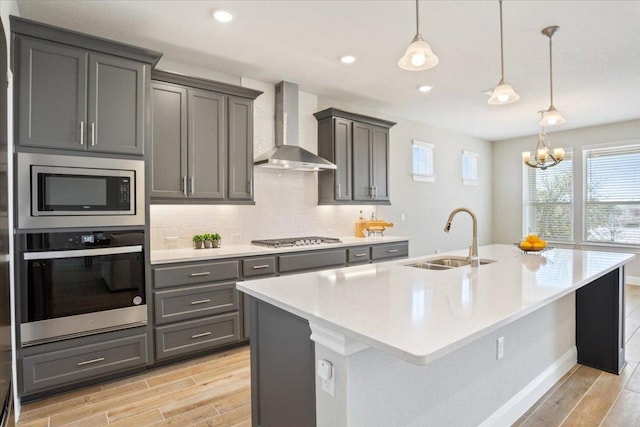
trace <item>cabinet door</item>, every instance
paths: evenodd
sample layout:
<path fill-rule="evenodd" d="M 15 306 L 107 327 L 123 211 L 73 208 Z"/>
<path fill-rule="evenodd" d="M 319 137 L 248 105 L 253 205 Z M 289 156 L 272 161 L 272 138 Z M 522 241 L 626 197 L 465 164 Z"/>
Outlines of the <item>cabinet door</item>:
<path fill-rule="evenodd" d="M 189 196 L 195 198 L 218 199 L 224 198 L 225 177 L 226 131 L 225 110 L 226 96 L 201 90 L 189 89 L 188 94 L 188 167 L 189 175 L 188 180 Z"/>
<path fill-rule="evenodd" d="M 367 201 L 372 200 L 372 187 L 371 182 L 372 178 L 371 161 L 371 143 L 373 130 L 372 126 L 363 123 L 353 122 L 353 160 L 352 164 L 353 170 L 353 200 L 362 201 Z"/>
<path fill-rule="evenodd" d="M 334 161 L 337 167 L 335 171 L 335 200 L 352 200 L 352 195 L 351 165 L 352 163 L 351 155 L 352 139 L 352 121 L 335 117 L 334 122 Z"/>
<path fill-rule="evenodd" d="M 241 98 L 229 97 L 229 125 L 228 129 L 229 133 L 228 184 L 228 198 L 235 200 L 253 200 L 253 187 L 252 183 L 253 173 L 253 104 L 251 100 Z"/>
<path fill-rule="evenodd" d="M 389 200 L 389 133 L 388 129 L 374 126 L 372 129 L 371 152 L 371 160 L 372 192 L 374 200 Z"/>
<path fill-rule="evenodd" d="M 89 120 L 88 137 L 89 141 L 88 149 L 92 151 L 127 154 L 143 154 L 145 101 L 145 73 L 147 66 L 138 62 L 103 54 L 90 54 L 89 59 L 89 98 L 88 116 Z"/>
<path fill-rule="evenodd" d="M 17 75 L 18 79 L 18 144 L 22 145 L 62 149 L 83 150 L 86 143 L 85 135 L 82 131 L 86 128 L 87 54 L 83 50 L 55 43 L 20 37 L 18 41 L 19 45 L 19 55 Z"/>
<path fill-rule="evenodd" d="M 181 87 L 157 82 L 151 83 L 152 139 L 150 158 L 151 158 L 151 197 L 176 198 L 185 198 L 187 194 L 187 90 Z"/>

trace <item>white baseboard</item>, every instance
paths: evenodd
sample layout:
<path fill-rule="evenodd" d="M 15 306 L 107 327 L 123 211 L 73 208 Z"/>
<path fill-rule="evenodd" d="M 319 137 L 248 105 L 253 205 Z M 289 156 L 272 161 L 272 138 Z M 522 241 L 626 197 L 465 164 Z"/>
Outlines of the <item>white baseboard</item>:
<path fill-rule="evenodd" d="M 481 422 L 480 427 L 499 426 L 510 426 L 516 421 L 532 406 L 558 381 L 577 363 L 577 348 L 574 346 L 568 351 L 548 367 L 539 375 L 482 423 Z"/>
<path fill-rule="evenodd" d="M 631 285 L 640 286 L 640 277 L 638 276 L 634 276 L 626 275 L 625 278 L 625 282 L 626 284 Z"/>

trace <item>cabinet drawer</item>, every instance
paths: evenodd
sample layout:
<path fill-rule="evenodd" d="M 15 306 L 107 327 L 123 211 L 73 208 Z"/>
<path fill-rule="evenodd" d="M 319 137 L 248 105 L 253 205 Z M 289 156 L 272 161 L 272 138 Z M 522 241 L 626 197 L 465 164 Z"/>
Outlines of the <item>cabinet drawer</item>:
<path fill-rule="evenodd" d="M 257 258 L 252 258 L 243 260 L 243 264 L 242 271 L 244 277 L 250 277 L 270 275 L 274 275 L 276 271 L 275 268 L 275 257 L 261 257 Z"/>
<path fill-rule="evenodd" d="M 298 254 L 283 255 L 279 257 L 279 272 L 282 273 L 306 270 L 311 270 L 323 268 L 338 267 L 346 265 L 346 249 L 337 249 L 320 252 L 316 252 L 316 251 Z"/>
<path fill-rule="evenodd" d="M 34 355 L 24 357 L 22 361 L 23 393 L 27 394 L 37 391 L 44 390 L 132 368 L 143 367 L 147 364 L 147 355 L 146 334 L 117 339 Z"/>
<path fill-rule="evenodd" d="M 198 320 L 185 322 L 167 326 L 158 327 L 155 329 L 156 357 L 159 360 L 198 351 L 216 347 L 221 345 L 236 342 L 239 338 L 239 314 L 236 312 Z"/>
<path fill-rule="evenodd" d="M 348 263 L 352 264 L 370 261 L 370 246 L 361 246 L 363 247 L 351 248 L 347 249 L 347 253 Z"/>
<path fill-rule="evenodd" d="M 371 256 L 373 260 L 392 259 L 391 258 L 408 257 L 408 242 L 403 242 L 401 243 L 376 245 L 372 247 Z"/>
<path fill-rule="evenodd" d="M 154 268 L 154 284 L 155 288 L 163 288 L 175 286 L 226 280 L 236 280 L 239 276 L 238 261 L 226 261 L 222 262 L 201 263 L 183 266 Z"/>
<path fill-rule="evenodd" d="M 235 289 L 235 281 L 230 283 L 214 284 L 188 287 L 171 290 L 155 292 L 154 297 L 154 312 L 156 324 L 162 324 L 176 321 L 180 321 L 238 310 L 238 293 Z"/>

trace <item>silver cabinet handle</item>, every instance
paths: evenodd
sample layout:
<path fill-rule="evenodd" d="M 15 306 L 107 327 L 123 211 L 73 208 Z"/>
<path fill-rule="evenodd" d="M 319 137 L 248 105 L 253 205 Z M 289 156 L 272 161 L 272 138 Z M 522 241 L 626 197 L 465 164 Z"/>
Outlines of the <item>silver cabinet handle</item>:
<path fill-rule="evenodd" d="M 191 273 L 190 276 L 193 277 L 206 276 L 211 274 L 211 272 L 207 272 L 209 271 L 205 272 Z"/>
<path fill-rule="evenodd" d="M 395 253 L 399 251 L 398 249 L 390 249 L 386 252 L 391 253 Z"/>
<path fill-rule="evenodd" d="M 341 197 L 341 184 L 338 184 L 337 187 L 337 196 L 340 197 Z"/>
<path fill-rule="evenodd" d="M 103 357 L 99 357 L 101 358 L 98 358 L 82 362 L 78 362 L 77 365 L 78 366 L 82 366 L 99 362 L 103 361 L 106 359 Z"/>
<path fill-rule="evenodd" d="M 142 252 L 142 245 L 135 245 L 129 246 L 107 248 L 85 249 L 76 250 L 58 251 L 30 252 L 24 253 L 24 260 L 35 260 L 58 259 L 81 257 L 90 257 L 102 255 L 107 255 L 122 254 Z"/>
<path fill-rule="evenodd" d="M 84 145 L 84 121 L 81 121 L 80 124 L 80 145 Z"/>
<path fill-rule="evenodd" d="M 182 180 L 183 192 L 184 196 L 187 196 L 187 177 L 183 175 Z"/>
<path fill-rule="evenodd" d="M 194 305 L 203 304 L 211 302 L 211 300 L 209 299 L 204 299 L 202 300 L 193 301 L 189 304 L 191 305 Z"/>
<path fill-rule="evenodd" d="M 366 253 L 361 253 L 357 254 L 354 254 L 355 257 L 363 257 L 367 255 Z"/>
<path fill-rule="evenodd" d="M 193 176 L 190 177 L 191 191 L 191 195 L 194 195 L 195 189 L 195 177 Z"/>
<path fill-rule="evenodd" d="M 264 264 L 266 265 L 258 265 L 251 267 L 255 270 L 268 268 L 271 266 L 268 264 Z"/>
<path fill-rule="evenodd" d="M 93 121 L 91 124 L 91 145 L 93 146 L 97 145 L 95 135 L 95 124 Z"/>
<path fill-rule="evenodd" d="M 208 331 L 210 332 L 206 332 L 198 334 L 192 335 L 191 339 L 195 339 L 207 336 L 212 334 L 212 332 Z"/>

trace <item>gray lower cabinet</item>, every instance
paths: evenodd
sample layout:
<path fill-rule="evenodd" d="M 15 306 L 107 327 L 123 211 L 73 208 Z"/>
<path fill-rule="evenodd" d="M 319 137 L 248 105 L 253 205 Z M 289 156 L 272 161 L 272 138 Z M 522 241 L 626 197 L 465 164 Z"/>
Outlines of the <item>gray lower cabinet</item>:
<path fill-rule="evenodd" d="M 253 198 L 253 101 L 261 92 L 215 82 L 154 70 L 152 74 L 151 95 L 152 137 L 149 149 L 151 161 L 151 202 L 191 202 L 195 201 L 212 202 L 251 202 Z"/>
<path fill-rule="evenodd" d="M 337 170 L 322 171 L 318 175 L 318 204 L 356 204 L 364 202 L 371 204 L 390 204 L 389 184 L 389 130 L 395 123 L 384 120 L 330 108 L 313 114 L 318 121 L 318 154 L 336 164 Z"/>
<path fill-rule="evenodd" d="M 26 36 L 18 36 L 15 40 L 17 51 L 17 115 L 18 145 L 23 146 L 137 155 L 143 154 L 146 99 L 146 85 L 148 81 L 149 65 L 141 62 L 54 42 Z"/>
<path fill-rule="evenodd" d="M 144 328 L 132 329 L 67 340 L 45 345 L 30 347 L 23 350 L 24 354 L 21 361 L 22 383 L 22 396 L 28 395 L 43 391 L 99 378 L 111 374 L 145 367 L 148 361 L 147 346 L 147 336 Z"/>
<path fill-rule="evenodd" d="M 315 251 L 283 255 L 279 256 L 279 273 L 282 274 L 315 270 L 334 267 L 341 267 L 346 265 L 346 249 L 335 249 L 333 250 Z"/>
<path fill-rule="evenodd" d="M 239 341 L 240 327 L 239 314 L 236 312 L 163 326 L 155 328 L 156 359 L 161 360 L 217 347 L 225 344 L 229 344 Z"/>
<path fill-rule="evenodd" d="M 241 293 L 234 287 L 239 277 L 239 260 L 222 260 L 220 261 L 194 262 L 153 268 L 153 287 L 155 350 L 155 358 L 160 361 L 202 351 L 237 342 L 242 339 L 241 320 Z"/>
<path fill-rule="evenodd" d="M 367 263 L 371 261 L 371 246 L 357 246 L 359 247 L 347 248 L 347 261 L 349 265 L 352 265 L 362 263 Z"/>
<path fill-rule="evenodd" d="M 372 246 L 371 253 L 371 257 L 372 261 L 380 261 L 393 259 L 398 258 L 404 258 L 408 256 L 408 242 L 400 242 L 398 243 L 393 243 L 376 245 Z"/>

